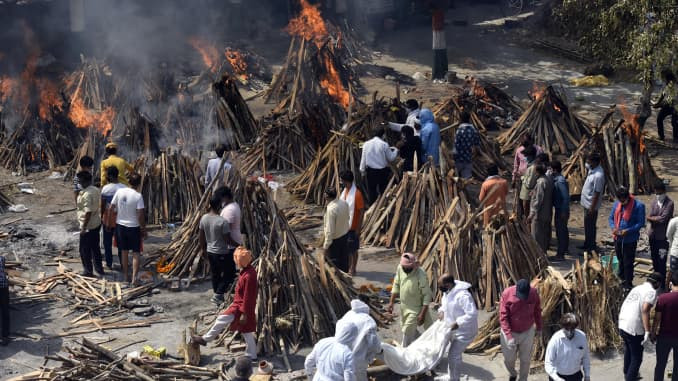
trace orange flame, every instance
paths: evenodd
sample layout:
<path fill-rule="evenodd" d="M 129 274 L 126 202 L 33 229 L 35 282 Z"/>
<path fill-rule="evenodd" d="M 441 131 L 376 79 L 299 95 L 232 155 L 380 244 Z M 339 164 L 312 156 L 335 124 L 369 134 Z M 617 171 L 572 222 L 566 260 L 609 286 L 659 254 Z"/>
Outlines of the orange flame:
<path fill-rule="evenodd" d="M 527 92 L 534 101 L 538 101 L 544 97 L 546 92 L 546 86 L 542 83 L 534 82 L 536 83 L 533 83 L 532 89 Z"/>
<path fill-rule="evenodd" d="M 244 59 L 243 54 L 239 51 L 231 48 L 227 48 L 224 53 L 225 56 L 232 68 L 234 73 L 242 80 L 246 80 L 249 76 L 247 72 L 248 67 L 247 63 Z"/>
<path fill-rule="evenodd" d="M 2 76 L 4 77 L 0 77 L 0 102 L 6 102 L 12 95 L 15 91 L 18 85 L 17 80 L 6 76 Z"/>
<path fill-rule="evenodd" d="M 349 92 L 345 90 L 341 81 L 339 74 L 329 56 L 324 55 L 324 62 L 327 72 L 325 77 L 320 79 L 320 86 L 326 90 L 331 97 L 345 108 L 349 108 L 350 96 Z"/>
<path fill-rule="evenodd" d="M 296 18 L 292 19 L 286 28 L 287 32 L 292 35 L 301 37 L 308 41 L 313 39 L 318 47 L 322 44 L 322 40 L 328 35 L 328 30 L 317 6 L 310 5 L 306 0 L 299 0 L 302 7 L 301 12 Z"/>
<path fill-rule="evenodd" d="M 620 104 L 620 111 L 622 114 L 624 121 L 622 127 L 627 135 L 633 140 L 637 141 L 640 153 L 644 153 L 646 147 L 644 141 L 644 137 L 639 121 L 638 122 L 639 115 L 631 113 L 627 108 L 625 104 Z"/>
<path fill-rule="evenodd" d="M 87 108 L 77 92 L 71 102 L 68 116 L 76 127 L 81 128 L 86 128 L 93 127 L 104 135 L 107 135 L 112 128 L 112 123 L 115 116 L 115 110 L 109 106 L 100 111 L 92 110 Z"/>
<path fill-rule="evenodd" d="M 56 84 L 49 80 L 44 78 L 35 78 L 35 84 L 39 93 L 39 97 L 38 112 L 41 119 L 46 120 L 50 120 L 54 110 L 55 111 L 61 111 L 63 108 L 63 100 L 59 93 L 59 91 Z"/>
<path fill-rule="evenodd" d="M 219 53 L 216 47 L 212 45 L 206 41 L 196 37 L 191 37 L 188 41 L 193 48 L 200 54 L 203 62 L 206 68 L 213 72 L 216 72 L 220 54 Z"/>

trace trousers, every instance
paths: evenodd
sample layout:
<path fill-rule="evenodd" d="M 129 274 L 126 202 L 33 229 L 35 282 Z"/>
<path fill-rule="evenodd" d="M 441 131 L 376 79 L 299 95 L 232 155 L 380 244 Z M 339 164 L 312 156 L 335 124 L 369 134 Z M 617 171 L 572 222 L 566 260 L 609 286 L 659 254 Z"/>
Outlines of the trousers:
<path fill-rule="evenodd" d="M 517 377 L 519 381 L 526 381 L 528 378 L 530 369 L 531 357 L 536 328 L 533 325 L 530 329 L 524 332 L 512 332 L 512 336 L 516 344 L 514 348 L 508 348 L 508 341 L 503 331 L 501 331 L 500 338 L 501 348 L 504 358 L 504 364 L 511 377 Z M 519 360 L 519 374 L 515 369 L 515 363 L 518 358 Z"/>
<path fill-rule="evenodd" d="M 624 346 L 624 358 L 623 369 L 625 381 L 636 381 L 643 357 L 643 349 L 642 342 L 645 335 L 632 335 L 620 329 L 620 334 L 623 340 Z"/>
<path fill-rule="evenodd" d="M 633 287 L 634 269 L 634 263 L 637 245 L 637 241 L 633 242 L 624 242 L 624 237 L 619 237 L 615 242 L 615 252 L 619 262 L 619 270 L 618 275 L 622 282 L 622 286 L 629 289 Z"/>
<path fill-rule="evenodd" d="M 236 276 L 236 267 L 233 258 L 234 249 L 230 250 L 224 254 L 218 254 L 208 253 L 208 257 L 210 265 L 211 277 L 213 292 L 216 294 L 224 295 L 233 282 Z"/>
<path fill-rule="evenodd" d="M 569 210 L 565 211 L 561 211 L 556 209 L 554 216 L 554 224 L 556 236 L 558 244 L 557 249 L 557 255 L 562 256 L 569 251 L 569 232 L 568 228 L 569 216 Z"/>
<path fill-rule="evenodd" d="M 650 253 L 653 266 L 653 270 L 660 273 L 664 276 L 664 279 L 666 279 L 667 259 L 669 244 L 667 240 L 659 240 L 649 239 Z"/>
<path fill-rule="evenodd" d="M 420 335 L 418 328 L 416 324 L 411 324 L 413 325 L 408 325 L 404 327 L 403 326 L 403 330 L 402 347 L 406 347 L 417 339 Z"/>
<path fill-rule="evenodd" d="M 366 172 L 367 192 L 368 200 L 370 204 L 374 203 L 377 199 L 385 190 L 388 184 L 391 171 L 389 167 L 384 168 L 380 169 L 374 169 L 367 166 Z"/>
<path fill-rule="evenodd" d="M 598 212 L 597 210 L 589 216 L 588 209 L 583 208 L 584 214 L 584 226 L 585 240 L 584 244 L 585 250 L 590 251 L 596 249 L 596 237 L 597 231 L 596 224 L 598 217 Z"/>
<path fill-rule="evenodd" d="M 8 338 L 10 331 L 10 322 L 9 299 L 9 287 L 0 288 L 0 323 L 1 321 L 0 330 L 0 338 Z"/>
<path fill-rule="evenodd" d="M 100 274 L 104 273 L 100 248 L 100 240 L 99 236 L 100 226 L 90 230 L 85 233 L 80 235 L 79 250 L 82 264 L 85 272 L 92 275 L 94 269 Z"/>
<path fill-rule="evenodd" d="M 462 362 L 462 355 L 467 346 L 470 344 L 470 341 L 463 341 L 453 338 L 448 353 L 448 376 L 450 381 L 460 381 L 460 369 Z"/>
<path fill-rule="evenodd" d="M 665 140 L 664 131 L 664 121 L 667 117 L 671 116 L 671 122 L 673 138 L 674 140 L 678 140 L 678 110 L 671 106 L 666 106 L 660 107 L 657 117 L 657 121 L 658 135 L 661 140 Z"/>
<path fill-rule="evenodd" d="M 558 372 L 558 376 L 566 381 L 582 381 L 583 379 L 583 373 L 580 371 L 576 373 L 571 375 L 563 375 L 559 373 Z M 553 381 L 554 380 L 550 377 L 549 376 L 549 381 Z"/>
<path fill-rule="evenodd" d="M 220 314 L 208 332 L 201 337 L 206 341 L 211 341 L 217 338 L 220 333 L 235 320 L 233 315 L 222 315 Z M 257 358 L 257 349 L 255 337 L 254 332 L 250 332 L 244 333 L 240 332 L 246 344 L 246 353 L 248 357 L 253 360 Z"/>
<path fill-rule="evenodd" d="M 533 237 L 539 245 L 545 254 L 549 247 L 551 236 L 551 220 L 544 220 L 534 219 L 531 224 L 531 232 Z"/>
<path fill-rule="evenodd" d="M 103 227 L 103 239 L 104 255 L 107 266 L 111 269 L 113 261 L 112 252 L 113 238 L 115 235 L 115 228 L 110 231 Z M 120 248 L 118 246 L 118 253 L 119 263 L 122 264 L 122 253 Z"/>
<path fill-rule="evenodd" d="M 331 244 L 328 250 L 329 252 L 329 259 L 337 268 L 346 273 L 348 273 L 349 269 L 349 253 L 347 249 L 348 233 L 341 237 L 334 239 Z"/>
<path fill-rule="evenodd" d="M 668 360 L 669 354 L 672 350 L 673 354 L 673 365 L 671 381 L 678 381 L 678 338 L 668 338 L 660 336 L 657 338 L 656 351 L 656 364 L 654 374 L 654 381 L 661 381 L 665 380 L 665 371 Z"/>
<path fill-rule="evenodd" d="M 473 163 L 456 162 L 455 164 L 457 173 L 458 176 L 464 179 L 470 179 L 472 176 Z"/>

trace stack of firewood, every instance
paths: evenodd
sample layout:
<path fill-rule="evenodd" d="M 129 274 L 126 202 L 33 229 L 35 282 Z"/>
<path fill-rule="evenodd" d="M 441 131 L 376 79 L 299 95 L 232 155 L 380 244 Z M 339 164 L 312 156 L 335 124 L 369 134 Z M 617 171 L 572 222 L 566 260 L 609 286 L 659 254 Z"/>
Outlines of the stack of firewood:
<path fill-rule="evenodd" d="M 236 84 L 237 80 L 225 74 L 218 82 L 214 83 L 213 88 L 216 99 L 216 118 L 219 129 L 216 137 L 216 141 L 226 143 L 229 148 L 236 149 L 250 143 L 256 135 L 258 130 L 258 125 L 248 106 L 239 91 Z"/>
<path fill-rule="evenodd" d="M 564 91 L 558 90 L 551 85 L 546 88 L 534 94 L 535 100 L 514 125 L 498 137 L 498 141 L 501 146 L 502 154 L 506 154 L 519 146 L 524 135 L 529 134 L 534 138 L 535 143 L 547 152 L 553 154 L 558 153 L 566 155 L 572 153 L 579 145 L 583 139 L 591 134 L 591 129 L 586 123 L 573 114 L 566 100 Z"/>
<path fill-rule="evenodd" d="M 636 120 L 637 116 L 633 115 L 624 115 L 629 120 L 621 119 L 615 119 L 615 111 L 611 110 L 602 120 L 594 135 L 582 141 L 577 149 L 564 165 L 563 172 L 570 184 L 570 192 L 575 195 L 580 194 L 587 172 L 585 165 L 587 155 L 592 152 L 598 152 L 601 156 L 601 161 L 606 177 L 606 192 L 613 197 L 616 189 L 621 186 L 626 187 L 632 194 L 652 192 L 654 185 L 659 179 L 651 164 L 650 157 L 645 145 L 645 139 Z"/>
<path fill-rule="evenodd" d="M 603 267 L 597 257 L 587 258 L 582 265 L 578 260 L 572 270 L 565 275 L 550 267 L 537 276 L 531 278 L 540 295 L 542 308 L 543 331 L 541 337 L 536 343 L 536 349 L 533 353 L 533 361 L 538 362 L 543 361 L 548 340 L 559 328 L 559 320 L 564 313 L 571 312 L 578 316 L 580 323 L 578 328 L 586 332 L 590 350 L 595 353 L 604 353 L 621 345 L 617 327 L 617 319 L 623 296 L 620 284 L 611 267 Z M 476 338 L 466 350 L 471 353 L 495 354 L 500 351 L 499 339 L 500 331 L 498 312 L 495 312 L 480 329 Z"/>
<path fill-rule="evenodd" d="M 146 221 L 150 224 L 162 224 L 184 220 L 195 210 L 203 193 L 203 183 L 201 179 L 202 172 L 199 161 L 176 151 L 170 149 L 166 152 L 162 152 L 158 157 L 151 161 L 144 157 L 140 158 L 135 164 L 135 171 L 142 176 L 141 192 L 146 204 Z"/>

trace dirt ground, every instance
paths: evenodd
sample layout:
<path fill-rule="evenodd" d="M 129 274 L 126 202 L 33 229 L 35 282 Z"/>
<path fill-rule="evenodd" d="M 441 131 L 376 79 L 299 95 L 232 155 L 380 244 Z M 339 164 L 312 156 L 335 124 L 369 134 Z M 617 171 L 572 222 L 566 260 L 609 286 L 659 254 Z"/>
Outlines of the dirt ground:
<path fill-rule="evenodd" d="M 500 26 L 478 26 L 474 24 L 500 17 L 497 10 L 486 5 L 454 10 L 447 16 L 448 21 L 467 20 L 468 26 L 448 26 L 447 35 L 450 70 L 457 72 L 459 77 L 472 75 L 493 83 L 519 99 L 524 99 L 535 81 L 563 84 L 578 114 L 591 121 L 597 121 L 608 107 L 623 99 L 632 104 L 638 95 L 639 84 L 618 82 L 604 88 L 575 88 L 567 85 L 567 78 L 580 75 L 585 66 L 533 48 L 529 43 L 530 36 L 518 29 L 507 30 Z M 28 238 L 0 239 L 0 251 L 10 259 L 21 262 L 30 269 L 23 274 L 35 280 L 40 272 L 52 274 L 56 267 L 45 265 L 62 252 L 74 259 L 66 265 L 79 271 L 75 217 L 74 212 L 62 212 L 74 207 L 71 185 L 61 180 L 48 179 L 49 172 L 31 174 L 25 177 L 16 177 L 6 171 L 0 171 L 0 185 L 22 182 L 33 183 L 35 194 L 20 193 L 16 187 L 9 187 L 14 203 L 27 205 L 29 211 L 22 214 L 5 214 L 0 216 L 0 231 L 20 230 L 28 232 Z M 61 301 L 12 305 L 12 343 L 7 347 L 0 347 L 0 379 L 5 379 L 37 369 L 44 364 L 43 356 L 57 352 L 61 347 L 75 341 L 77 337 L 56 337 L 73 317 Z M 104 344 L 112 350 L 140 340 L 146 341 L 120 349 L 117 353 L 121 355 L 148 345 L 167 348 L 170 353 L 176 353 L 176 346 L 181 333 L 199 313 L 215 312 L 210 302 L 211 290 L 209 281 L 192 285 L 188 290 L 175 293 L 163 289 L 147 298 L 151 304 L 163 307 L 162 315 L 173 320 L 146 328 L 121 329 L 83 335 L 101 341 L 114 339 Z M 430 71 L 430 30 L 427 24 L 395 30 L 377 37 L 376 64 L 391 66 L 404 75 Z M 397 254 L 392 250 L 380 248 L 363 248 L 355 285 L 369 283 L 384 287 L 391 278 L 398 260 Z M 465 354 L 462 372 L 468 380 L 508 380 L 501 359 Z M 413 86 L 402 86 L 403 98 L 416 97 L 429 106 L 446 95 L 450 85 L 419 81 Z M 678 174 L 675 162 L 678 158 L 675 149 L 650 146 L 653 165 L 660 176 L 672 183 Z M 595 358 L 592 380 L 616 380 L 621 376 L 621 360 L 618 354 L 612 353 L 603 358 Z M 575 247 L 582 242 L 583 226 L 581 209 L 573 203 L 570 223 L 571 245 L 568 263 L 559 263 L 557 267 L 565 271 L 578 256 Z M 203 351 L 202 365 L 214 366 L 233 357 L 223 348 L 209 347 Z M 367 89 L 388 97 L 393 94 L 394 83 L 382 78 L 362 78 Z M 148 252 L 168 241 L 170 233 L 165 227 L 154 230 L 145 245 Z M 599 241 L 610 239 L 606 219 L 612 203 L 606 199 L 599 217 Z M 647 380 L 653 372 L 654 364 L 653 348 L 649 348 L 641 372 Z M 399 337 L 399 327 L 395 324 L 379 331 L 384 341 Z M 279 63 L 284 53 L 281 49 L 266 49 L 262 46 L 262 54 L 268 52 L 270 62 Z M 308 347 L 290 357 L 294 369 L 301 369 Z M 271 108 L 257 99 L 251 102 L 253 113 L 261 115 Z M 646 127 L 650 134 L 656 136 L 653 118 Z M 277 370 L 284 368 L 280 358 L 271 358 Z M 117 273 L 110 272 L 105 278 L 116 281 Z M 304 238 L 309 243 L 314 239 L 313 233 L 307 233 Z M 639 196 L 640 201 L 649 202 L 650 196 Z M 287 202 L 296 202 L 283 195 L 279 196 Z M 545 379 L 544 373 L 537 373 L 536 378 Z M 279 176 L 282 183 L 290 176 Z M 669 195 L 674 197 L 675 191 L 670 188 Z M 447 366 L 442 362 L 441 371 Z"/>

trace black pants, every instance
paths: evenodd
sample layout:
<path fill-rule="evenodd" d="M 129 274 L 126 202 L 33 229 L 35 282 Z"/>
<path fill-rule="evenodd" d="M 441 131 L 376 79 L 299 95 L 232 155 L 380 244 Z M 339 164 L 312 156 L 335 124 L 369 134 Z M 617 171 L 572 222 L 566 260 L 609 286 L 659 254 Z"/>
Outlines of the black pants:
<path fill-rule="evenodd" d="M 597 249 L 596 242 L 596 237 L 597 231 L 596 224 L 598 217 L 598 213 L 597 209 L 593 214 L 589 214 L 588 209 L 584 208 L 584 229 L 585 239 L 584 246 L 585 250 L 589 251 Z"/>
<path fill-rule="evenodd" d="M 0 319 L 1 323 L 0 330 L 0 338 L 8 338 L 10 331 L 10 324 L 9 301 L 9 287 L 0 288 Z"/>
<path fill-rule="evenodd" d="M 236 266 L 233 257 L 234 249 L 229 251 L 225 254 L 218 254 L 208 253 L 208 256 L 210 264 L 211 276 L 213 291 L 216 294 L 225 294 L 228 289 L 234 281 L 236 274 Z"/>
<path fill-rule="evenodd" d="M 653 270 L 662 274 L 665 280 L 666 274 L 667 260 L 669 244 L 667 240 L 659 240 L 649 239 L 650 252 L 653 265 Z M 660 255 L 660 250 L 663 250 L 663 259 Z"/>
<path fill-rule="evenodd" d="M 447 49 L 433 49 L 433 54 L 434 56 L 432 70 L 432 79 L 445 79 L 445 76 L 448 71 L 448 62 Z"/>
<path fill-rule="evenodd" d="M 366 170 L 367 191 L 370 204 L 374 203 L 377 199 L 385 190 L 388 184 L 391 171 L 389 167 L 381 169 L 373 169 L 368 167 Z"/>
<path fill-rule="evenodd" d="M 115 227 L 110 231 L 103 227 L 103 241 L 105 262 L 109 268 L 112 267 L 113 259 L 112 254 L 113 238 L 115 235 Z M 119 262 L 122 266 L 122 254 L 120 249 L 118 246 L 118 254 Z"/>
<path fill-rule="evenodd" d="M 329 259 L 336 267 L 342 271 L 347 273 L 349 270 L 349 259 L 347 247 L 348 233 L 343 236 L 333 240 L 329 248 Z"/>
<path fill-rule="evenodd" d="M 643 358 L 643 347 L 641 344 L 645 335 L 632 335 L 620 329 L 620 334 L 623 340 L 624 346 L 624 358 L 623 369 L 625 381 L 636 381 L 638 374 Z"/>
<path fill-rule="evenodd" d="M 671 118 L 672 132 L 674 140 L 678 140 L 678 111 L 674 107 L 668 106 L 663 106 L 659 111 L 657 117 L 657 125 L 659 138 L 663 141 L 665 137 L 664 132 L 664 121 L 669 115 Z"/>
<path fill-rule="evenodd" d="M 673 367 L 671 381 L 678 381 L 678 338 L 667 338 L 659 336 L 657 339 L 656 350 L 656 363 L 654 375 L 654 381 L 661 381 L 665 380 L 664 376 L 669 354 L 672 350 L 673 354 Z"/>
<path fill-rule="evenodd" d="M 619 262 L 619 270 L 618 275 L 622 281 L 622 286 L 629 289 L 633 287 L 634 267 L 635 254 L 636 254 L 637 241 L 633 242 L 624 242 L 624 237 L 619 237 L 615 242 L 615 250 L 616 256 Z"/>
<path fill-rule="evenodd" d="M 571 375 L 563 375 L 559 373 L 557 375 L 566 381 L 582 381 L 583 379 L 583 373 L 580 371 L 576 373 Z M 549 376 L 549 381 L 553 381 L 554 380 L 550 377 Z"/>
<path fill-rule="evenodd" d="M 95 228 L 88 231 L 84 234 L 80 234 L 79 250 L 82 263 L 85 273 L 92 274 L 94 269 L 102 275 L 104 272 L 102 264 L 102 258 L 100 248 L 100 242 L 99 233 L 101 226 Z"/>
<path fill-rule="evenodd" d="M 557 256 L 562 256 L 568 251 L 569 243 L 569 232 L 568 228 L 569 214 L 569 210 L 565 211 L 555 210 L 554 218 L 554 222 L 556 237 L 558 242 L 557 251 Z"/>

